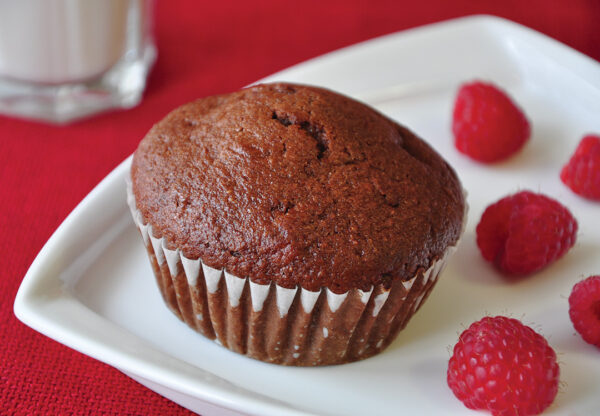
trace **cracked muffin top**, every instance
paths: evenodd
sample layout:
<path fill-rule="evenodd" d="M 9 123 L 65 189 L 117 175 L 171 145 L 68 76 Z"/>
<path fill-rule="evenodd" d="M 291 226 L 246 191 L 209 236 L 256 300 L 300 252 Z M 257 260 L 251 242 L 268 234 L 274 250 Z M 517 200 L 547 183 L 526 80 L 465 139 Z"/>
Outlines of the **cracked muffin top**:
<path fill-rule="evenodd" d="M 426 269 L 459 239 L 465 204 L 460 183 L 451 167 L 427 144 L 407 129 L 359 102 L 325 89 L 291 84 L 263 84 L 225 95 L 204 98 L 179 107 L 153 127 L 140 144 L 134 155 L 131 171 L 133 193 L 145 223 L 149 223 L 155 236 L 164 238 L 171 249 L 179 248 L 186 257 L 201 260 L 207 265 L 262 284 L 273 282 L 288 288 L 300 286 L 313 291 L 326 287 L 338 294 L 353 288 L 368 290 L 372 285 L 383 284 L 388 288 L 395 279 L 405 280 Z"/>

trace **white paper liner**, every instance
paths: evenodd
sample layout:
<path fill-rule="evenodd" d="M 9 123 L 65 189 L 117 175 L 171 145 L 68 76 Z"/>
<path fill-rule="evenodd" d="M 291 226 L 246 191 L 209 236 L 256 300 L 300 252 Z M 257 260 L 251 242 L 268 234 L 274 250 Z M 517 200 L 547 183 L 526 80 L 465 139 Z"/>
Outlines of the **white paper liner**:
<path fill-rule="evenodd" d="M 263 285 L 255 283 L 247 278 L 243 279 L 229 273 L 223 269 L 218 270 L 206 265 L 199 259 L 188 259 L 178 250 L 167 250 L 164 238 L 157 238 L 150 234 L 151 244 L 160 267 L 166 262 L 171 275 L 177 276 L 181 264 L 188 282 L 192 286 L 196 286 L 201 266 L 208 293 L 216 293 L 221 277 L 225 277 L 230 304 L 235 307 L 239 304 L 239 298 L 245 285 L 250 284 L 250 291 L 253 308 L 256 312 L 261 310 L 270 285 Z M 277 306 L 282 317 L 286 315 L 298 291 L 301 291 L 302 305 L 306 313 L 310 313 L 320 292 L 315 292 L 299 287 L 292 289 L 273 284 L 276 288 L 277 294 Z M 424 272 L 422 284 L 425 285 L 430 277 L 435 280 L 444 266 L 447 255 L 455 247 L 450 247 L 441 259 L 435 261 L 429 269 Z M 332 312 L 337 311 L 346 298 L 349 292 L 337 294 L 324 287 L 328 306 Z M 389 295 L 389 291 L 385 291 L 376 296 L 374 302 L 373 316 L 377 316 Z M 360 300 L 366 304 L 370 298 L 373 291 L 373 286 L 368 292 L 361 291 Z M 410 291 L 418 276 L 414 276 L 411 280 L 401 281 L 406 290 Z M 143 226 L 136 224 L 142 233 Z"/>
<path fill-rule="evenodd" d="M 208 266 L 199 259 L 189 259 L 178 249 L 169 249 L 164 238 L 155 237 L 150 226 L 143 223 L 142 215 L 136 208 L 130 182 L 127 183 L 128 201 L 134 221 L 141 234 L 151 259 L 160 290 L 166 302 L 177 316 L 193 328 L 230 349 L 264 361 L 294 365 L 316 365 L 333 364 L 365 358 L 380 351 L 391 342 L 426 298 L 451 254 L 456 250 L 456 246 L 448 247 L 441 258 L 434 261 L 428 269 L 416 274 L 411 280 L 396 282 L 389 290 L 378 284 L 365 291 L 354 289 L 339 295 L 326 288 L 316 291 L 310 291 L 301 287 L 285 288 L 274 283 L 263 285 Z M 280 322 L 266 319 L 274 306 Z M 341 323 L 349 328 L 333 329 Z M 247 302 L 251 312 L 243 310 Z M 268 312 L 264 309 L 273 303 Z"/>

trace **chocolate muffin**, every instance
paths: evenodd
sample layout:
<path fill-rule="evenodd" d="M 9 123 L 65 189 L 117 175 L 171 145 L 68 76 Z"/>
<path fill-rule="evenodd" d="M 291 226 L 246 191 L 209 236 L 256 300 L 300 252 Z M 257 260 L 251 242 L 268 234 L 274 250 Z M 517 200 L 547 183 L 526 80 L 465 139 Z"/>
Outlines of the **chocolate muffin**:
<path fill-rule="evenodd" d="M 189 326 L 232 350 L 263 361 L 292 365 L 339 364 L 365 358 L 381 351 L 392 341 L 429 294 L 446 259 L 456 245 L 462 232 L 465 203 L 460 183 L 451 167 L 425 142 L 400 125 L 359 102 L 321 88 L 289 84 L 263 84 L 229 94 L 201 99 L 176 109 L 152 128 L 135 152 L 131 169 L 130 206 L 141 231 L 161 293 L 170 309 Z"/>

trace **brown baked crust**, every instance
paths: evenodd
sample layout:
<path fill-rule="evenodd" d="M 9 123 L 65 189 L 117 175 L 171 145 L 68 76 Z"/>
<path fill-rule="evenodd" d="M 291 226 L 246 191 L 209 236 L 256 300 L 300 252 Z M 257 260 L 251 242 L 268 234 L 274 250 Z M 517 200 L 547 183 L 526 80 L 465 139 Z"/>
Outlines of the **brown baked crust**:
<path fill-rule="evenodd" d="M 460 237 L 465 204 L 460 183 L 451 167 L 428 145 L 408 130 L 359 102 L 324 89 L 290 84 L 264 84 L 230 94 L 201 99 L 178 108 L 153 127 L 140 144 L 134 156 L 131 171 L 133 192 L 144 222 L 151 224 L 155 237 L 165 237 L 169 248 L 179 248 L 187 258 L 201 258 L 207 265 L 262 284 L 270 282 L 289 288 L 299 285 L 313 291 L 325 286 L 339 294 L 353 288 L 365 290 L 382 282 L 388 288 L 393 281 L 410 279 L 421 269 L 425 269 Z"/>

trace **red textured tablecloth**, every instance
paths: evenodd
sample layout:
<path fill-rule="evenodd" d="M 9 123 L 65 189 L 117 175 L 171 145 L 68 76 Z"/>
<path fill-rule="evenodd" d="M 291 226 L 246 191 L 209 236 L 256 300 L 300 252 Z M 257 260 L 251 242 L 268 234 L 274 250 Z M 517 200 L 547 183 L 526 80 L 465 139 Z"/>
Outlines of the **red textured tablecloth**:
<path fill-rule="evenodd" d="M 281 69 L 335 49 L 381 35 L 425 24 L 470 14 L 486 13 L 508 18 L 549 35 L 600 61 L 600 4 L 599 0 L 531 1 L 462 0 L 378 1 L 353 0 L 292 2 L 272 0 L 234 2 L 230 1 L 164 0 L 157 3 L 156 36 L 159 53 L 143 102 L 136 109 L 108 113 L 64 127 L 60 127 L 0 117 L 0 254 L 0 415 L 47 415 L 112 414 L 116 415 L 189 414 L 186 410 L 143 387 L 116 370 L 48 339 L 17 321 L 12 310 L 16 292 L 30 264 L 47 239 L 75 206 L 102 178 L 135 149 L 138 142 L 152 124 L 178 105 L 201 96 L 232 91 Z"/>

